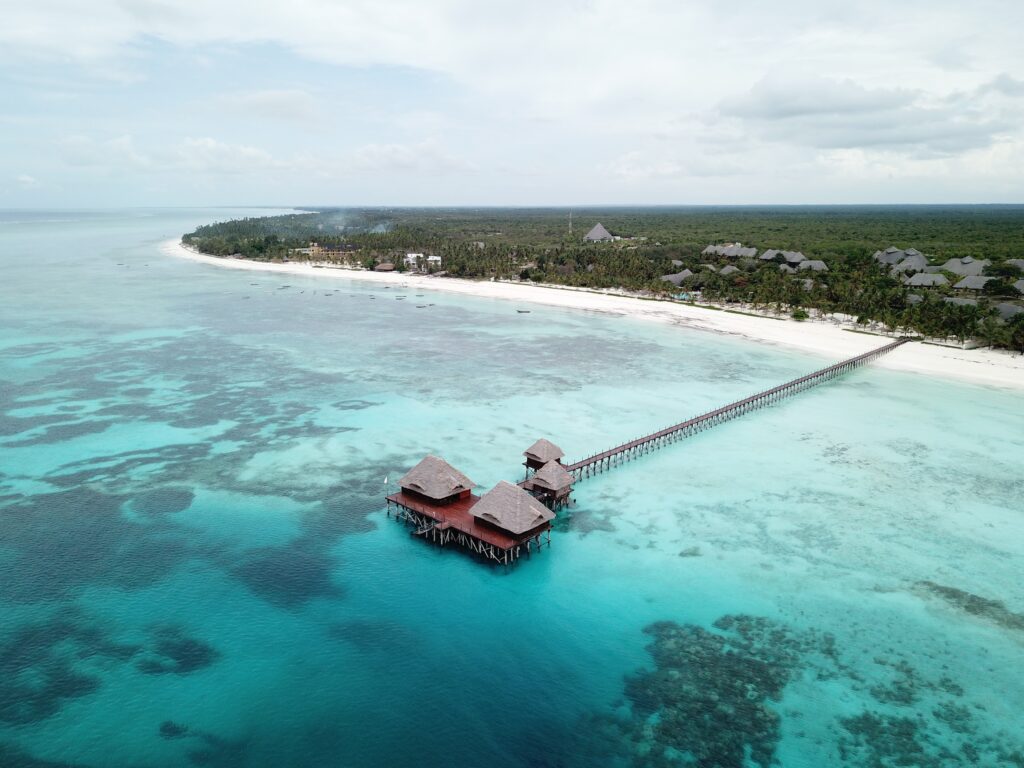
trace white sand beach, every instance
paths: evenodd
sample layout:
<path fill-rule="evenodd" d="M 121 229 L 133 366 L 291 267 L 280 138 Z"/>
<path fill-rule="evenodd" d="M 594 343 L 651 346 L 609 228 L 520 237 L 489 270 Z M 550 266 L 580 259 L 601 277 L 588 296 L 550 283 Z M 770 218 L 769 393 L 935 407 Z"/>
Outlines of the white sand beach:
<path fill-rule="evenodd" d="M 316 268 L 307 263 L 274 264 L 202 255 L 184 246 L 180 241 L 170 240 L 161 245 L 161 251 L 168 255 L 225 268 L 307 276 L 325 280 L 358 280 L 428 290 L 452 292 L 519 303 L 530 303 L 615 314 L 681 326 L 697 330 L 738 336 L 759 342 L 781 345 L 821 355 L 833 362 L 871 350 L 887 342 L 884 336 L 854 332 L 829 321 L 796 321 L 729 312 L 672 302 L 648 300 L 626 295 L 552 286 L 491 281 L 480 281 L 399 273 L 383 273 L 330 267 Z M 963 349 L 930 344 L 916 343 L 905 345 L 874 363 L 878 367 L 956 379 L 973 383 L 1007 388 L 1024 389 L 1024 355 L 988 349 Z"/>

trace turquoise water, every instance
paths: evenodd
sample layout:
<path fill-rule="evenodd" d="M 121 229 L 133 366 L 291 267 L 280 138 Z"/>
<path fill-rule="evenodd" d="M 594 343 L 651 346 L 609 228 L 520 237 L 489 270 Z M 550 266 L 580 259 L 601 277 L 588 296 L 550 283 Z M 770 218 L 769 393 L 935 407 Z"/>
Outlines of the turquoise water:
<path fill-rule="evenodd" d="M 158 243 L 202 223 L 246 211 L 0 212 L 0 659 L 0 764 L 7 766 L 504 766 L 549 765 L 1018 766 L 1024 764 L 1024 585 L 1024 396 L 869 368 L 580 484 L 575 507 L 561 514 L 551 548 L 507 571 L 425 545 L 383 512 L 384 485 L 428 452 L 440 453 L 484 487 L 519 476 L 521 450 L 546 435 L 576 458 L 819 367 L 824 359 L 716 336 L 602 315 L 537 307 L 522 315 L 509 303 L 360 284 L 236 272 L 161 256 Z"/>

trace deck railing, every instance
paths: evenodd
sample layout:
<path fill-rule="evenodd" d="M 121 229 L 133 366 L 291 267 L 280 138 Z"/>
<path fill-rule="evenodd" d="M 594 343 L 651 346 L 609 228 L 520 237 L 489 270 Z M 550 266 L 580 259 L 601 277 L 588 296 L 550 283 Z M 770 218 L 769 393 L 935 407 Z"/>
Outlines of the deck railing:
<path fill-rule="evenodd" d="M 664 446 L 778 401 L 835 378 L 872 361 L 909 341 L 908 337 L 901 339 L 868 352 L 835 364 L 685 421 L 598 453 L 566 466 L 576 482 Z"/>

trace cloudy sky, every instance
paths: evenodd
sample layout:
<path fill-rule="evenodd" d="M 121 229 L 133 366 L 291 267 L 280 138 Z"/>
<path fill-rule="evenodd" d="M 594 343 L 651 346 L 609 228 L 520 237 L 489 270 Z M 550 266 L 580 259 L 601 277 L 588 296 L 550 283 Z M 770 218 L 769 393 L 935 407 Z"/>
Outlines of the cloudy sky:
<path fill-rule="evenodd" d="M 1024 4 L 1018 0 L 812 0 L 731 0 L 289 0 L 4 0 L 0 38 L 0 206 L 233 205 L 263 204 L 484 205 L 1024 202 Z"/>

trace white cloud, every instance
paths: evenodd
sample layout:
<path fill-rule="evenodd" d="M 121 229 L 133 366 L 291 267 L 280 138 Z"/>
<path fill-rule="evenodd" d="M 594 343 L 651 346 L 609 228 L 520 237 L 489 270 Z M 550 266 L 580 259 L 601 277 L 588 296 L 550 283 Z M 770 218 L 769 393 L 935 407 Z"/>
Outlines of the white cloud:
<path fill-rule="evenodd" d="M 11 4 L 0 27 L 0 65 L 36 71 L 39 61 L 56 70 L 96 72 L 107 81 L 121 72 L 129 95 L 145 61 L 206 62 L 202 77 L 187 87 L 192 105 L 218 101 L 217 108 L 185 113 L 169 102 L 159 116 L 134 110 L 71 123 L 77 136 L 63 141 L 59 154 L 70 165 L 138 173 L 248 174 L 274 196 L 285 173 L 360 180 L 369 190 L 378 173 L 449 177 L 429 188 L 448 199 L 500 201 L 510 176 L 530 172 L 549 199 L 614 201 L 642 187 L 744 173 L 747 190 L 778 190 L 780 177 L 810 196 L 826 176 L 842 181 L 857 173 L 917 174 L 955 172 L 980 179 L 990 178 L 974 166 L 1024 139 L 1024 62 L 1018 39 L 1024 24 L 1024 4 L 1007 0 L 823 3 L 818 0 L 780 0 L 774 3 L 659 0 L 493 0 L 304 0 L 294 3 L 252 0 L 242 9 L 230 0 L 36 0 Z M 427 83 L 446 98 L 414 103 L 414 87 Z M 312 131 L 281 130 L 280 119 L 319 126 Z M 692 185 L 691 201 L 700 202 L 703 186 Z M 295 66 L 274 71 L 275 61 Z M 347 92 L 348 77 L 360 85 Z"/>
<path fill-rule="evenodd" d="M 59 149 L 66 163 L 73 166 L 92 167 L 99 167 L 109 170 L 147 169 L 153 166 L 151 158 L 138 150 L 135 146 L 134 139 L 130 134 L 99 141 L 86 136 L 73 135 L 63 138 L 59 143 Z"/>
<path fill-rule="evenodd" d="M 186 138 L 177 149 L 175 166 L 180 169 L 202 173 L 225 174 L 244 174 L 279 168 L 283 165 L 276 160 L 266 151 L 255 147 L 223 143 L 208 137 L 203 138 Z"/>
<path fill-rule="evenodd" d="M 26 190 L 40 188 L 40 182 L 33 176 L 26 174 L 20 174 L 14 177 L 15 182 L 22 188 Z"/>
<path fill-rule="evenodd" d="M 439 174 L 474 170 L 473 164 L 452 154 L 434 141 L 428 140 L 412 144 L 367 144 L 355 150 L 350 157 L 350 166 L 352 171 L 391 172 L 421 172 L 431 174 Z"/>
<path fill-rule="evenodd" d="M 1015 127 L 1017 106 L 1002 96 L 1017 83 L 998 78 L 968 92 L 957 92 L 943 96 L 918 90 L 865 87 L 851 80 L 835 80 L 814 76 L 762 79 L 742 96 L 724 101 L 722 116 L 740 120 L 750 133 L 765 140 L 823 149 L 880 149 L 920 157 L 947 156 L 989 146 L 1002 135 Z"/>
<path fill-rule="evenodd" d="M 222 94 L 218 100 L 219 104 L 244 116 L 264 119 L 303 122 L 307 123 L 321 120 L 321 115 L 316 98 L 310 93 L 301 89 L 275 89 L 229 92 Z"/>
<path fill-rule="evenodd" d="M 69 136 L 58 142 L 61 153 L 67 165 L 85 168 L 95 168 L 102 171 L 115 173 L 141 169 L 153 172 L 187 172 L 201 174 L 227 174 L 232 175 L 261 172 L 270 169 L 279 169 L 285 166 L 269 153 L 256 147 L 224 143 L 209 137 L 184 139 L 169 149 L 157 148 L 144 151 L 137 148 L 133 137 L 128 135 L 105 140 L 97 140 L 84 136 Z"/>

